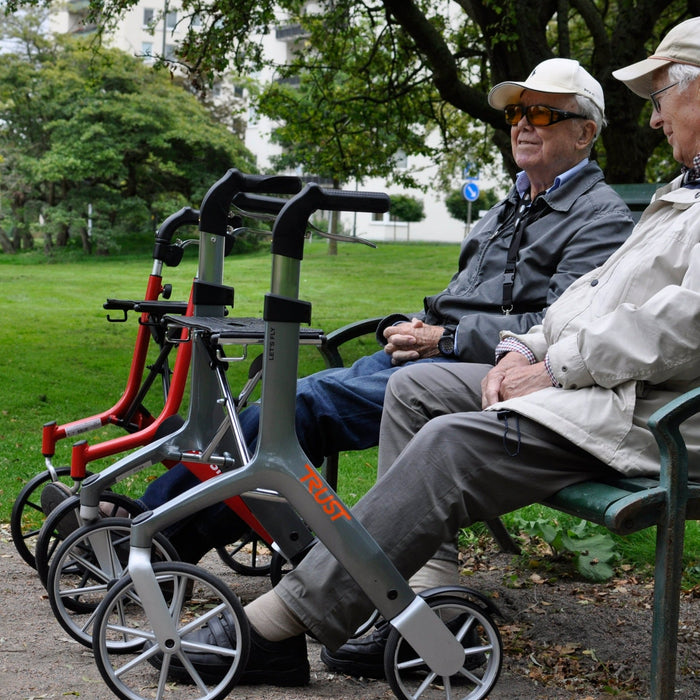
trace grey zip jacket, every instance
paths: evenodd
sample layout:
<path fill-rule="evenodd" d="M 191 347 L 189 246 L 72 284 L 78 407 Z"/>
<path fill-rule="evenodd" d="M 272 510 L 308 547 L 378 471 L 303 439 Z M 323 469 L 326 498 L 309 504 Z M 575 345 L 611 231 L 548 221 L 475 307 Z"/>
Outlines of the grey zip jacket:
<path fill-rule="evenodd" d="M 575 279 L 604 262 L 632 232 L 633 222 L 629 209 L 611 187 L 604 182 L 602 171 L 596 163 L 590 162 L 558 188 L 536 198 L 532 204 L 532 217 L 525 227 L 519 249 L 513 289 L 513 310 L 506 316 L 503 310 L 504 276 L 508 250 L 513 232 L 512 222 L 519 199 L 514 186 L 507 197 L 480 219 L 462 245 L 459 260 L 459 268 L 444 291 L 424 299 L 424 311 L 413 315 L 393 314 L 382 321 L 377 332 L 379 343 L 386 344 L 381 332 L 387 326 L 414 316 L 429 324 L 456 329 L 458 360 L 471 362 L 494 363 L 494 351 L 501 329 L 521 333 L 542 322 L 545 311 Z"/>

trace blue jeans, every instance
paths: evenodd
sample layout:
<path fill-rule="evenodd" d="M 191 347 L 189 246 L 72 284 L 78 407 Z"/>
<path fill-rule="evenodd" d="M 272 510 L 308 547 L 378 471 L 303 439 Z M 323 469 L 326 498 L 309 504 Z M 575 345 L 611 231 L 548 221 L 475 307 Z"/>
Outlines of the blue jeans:
<path fill-rule="evenodd" d="M 390 356 L 381 349 L 373 354 L 358 359 L 351 367 L 326 369 L 298 380 L 296 398 L 296 431 L 301 447 L 314 465 L 320 467 L 325 457 L 340 451 L 361 450 L 377 445 L 385 391 L 390 376 L 399 369 L 414 362 L 399 366 L 392 365 Z M 233 512 L 222 503 L 192 516 L 196 523 L 189 521 L 186 526 L 191 533 L 184 530 L 184 526 L 166 533 L 183 558 L 183 551 L 190 552 L 185 560 L 190 561 L 197 555 L 201 556 L 224 537 L 234 542 L 240 531 L 231 539 L 235 528 L 231 528 Z M 182 464 L 178 464 L 148 486 L 141 500 L 149 508 L 154 508 L 199 482 Z M 252 453 L 255 449 L 259 420 L 259 406 L 251 405 L 239 415 L 244 438 Z M 439 356 L 416 361 L 417 363 L 453 361 Z"/>

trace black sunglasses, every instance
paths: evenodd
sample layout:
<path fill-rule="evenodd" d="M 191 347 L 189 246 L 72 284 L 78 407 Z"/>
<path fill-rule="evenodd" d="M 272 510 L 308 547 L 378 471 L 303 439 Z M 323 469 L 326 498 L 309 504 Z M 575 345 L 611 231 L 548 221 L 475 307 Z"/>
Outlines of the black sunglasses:
<path fill-rule="evenodd" d="M 576 113 L 566 111 L 542 105 L 531 105 L 526 107 L 520 104 L 510 104 L 505 107 L 504 112 L 506 123 L 512 126 L 517 125 L 524 115 L 528 123 L 533 126 L 545 127 L 567 119 L 577 118 L 584 119 L 589 119 L 586 116 Z"/>

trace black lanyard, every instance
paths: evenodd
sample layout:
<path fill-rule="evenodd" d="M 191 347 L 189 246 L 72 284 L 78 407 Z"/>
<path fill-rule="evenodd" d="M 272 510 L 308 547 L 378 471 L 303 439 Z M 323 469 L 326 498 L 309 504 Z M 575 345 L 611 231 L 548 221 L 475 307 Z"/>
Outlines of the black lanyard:
<path fill-rule="evenodd" d="M 503 290 L 502 311 L 504 315 L 509 315 L 513 309 L 513 291 L 516 267 L 519 249 L 526 223 L 530 217 L 528 216 L 530 209 L 530 195 L 528 191 L 520 200 L 516 213 L 511 241 L 509 246 L 504 274 Z"/>

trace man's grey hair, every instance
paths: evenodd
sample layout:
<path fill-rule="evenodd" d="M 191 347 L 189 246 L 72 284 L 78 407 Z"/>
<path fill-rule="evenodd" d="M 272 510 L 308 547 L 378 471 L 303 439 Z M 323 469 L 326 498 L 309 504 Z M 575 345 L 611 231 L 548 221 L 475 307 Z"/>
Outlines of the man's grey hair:
<path fill-rule="evenodd" d="M 600 109 L 590 98 L 580 95 L 573 95 L 578 105 L 578 112 L 585 116 L 586 118 L 594 121 L 596 125 L 596 131 L 594 139 L 591 142 L 591 148 L 603 129 L 606 125 L 607 121 L 603 113 Z"/>
<path fill-rule="evenodd" d="M 678 82 L 678 90 L 681 91 L 685 90 L 696 78 L 700 77 L 700 67 L 687 64 L 671 63 L 668 69 L 667 76 L 670 82 Z"/>

